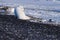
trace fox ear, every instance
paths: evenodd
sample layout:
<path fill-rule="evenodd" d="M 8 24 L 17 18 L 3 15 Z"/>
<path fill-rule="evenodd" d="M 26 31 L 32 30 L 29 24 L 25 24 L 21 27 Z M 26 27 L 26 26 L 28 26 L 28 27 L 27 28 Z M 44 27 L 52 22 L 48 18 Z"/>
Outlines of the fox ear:
<path fill-rule="evenodd" d="M 19 20 L 20 19 L 24 20 L 31 19 L 29 17 L 25 15 L 24 8 L 23 6 L 20 6 L 16 8 L 16 14 Z"/>

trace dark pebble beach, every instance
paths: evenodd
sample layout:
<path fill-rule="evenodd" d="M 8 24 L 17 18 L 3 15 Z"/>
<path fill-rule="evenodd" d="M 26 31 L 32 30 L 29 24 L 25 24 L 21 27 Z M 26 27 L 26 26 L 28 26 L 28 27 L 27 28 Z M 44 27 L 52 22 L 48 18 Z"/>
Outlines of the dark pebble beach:
<path fill-rule="evenodd" d="M 52 25 L 43 24 L 31 22 L 24 20 L 20 20 L 15 17 L 16 16 L 8 15 L 10 16 L 6 15 L 0 15 L 0 40 L 60 40 L 60 26 L 56 26 Z"/>

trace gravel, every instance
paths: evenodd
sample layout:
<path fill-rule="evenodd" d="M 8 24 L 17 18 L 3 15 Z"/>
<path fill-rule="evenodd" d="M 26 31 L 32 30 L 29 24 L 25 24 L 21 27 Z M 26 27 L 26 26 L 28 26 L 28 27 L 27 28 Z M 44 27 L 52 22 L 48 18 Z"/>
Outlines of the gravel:
<path fill-rule="evenodd" d="M 60 26 L 46 25 L 37 23 L 31 22 L 24 20 L 20 20 L 15 17 L 16 16 L 8 15 L 10 16 L 6 15 L 0 15 L 0 40 L 60 40 Z"/>

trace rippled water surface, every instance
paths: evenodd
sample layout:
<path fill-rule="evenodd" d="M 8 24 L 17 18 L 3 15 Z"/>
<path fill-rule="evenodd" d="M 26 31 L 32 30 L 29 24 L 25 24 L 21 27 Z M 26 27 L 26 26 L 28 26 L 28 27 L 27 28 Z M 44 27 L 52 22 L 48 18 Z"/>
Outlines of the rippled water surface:
<path fill-rule="evenodd" d="M 59 12 L 55 12 L 51 11 L 50 13 L 50 11 L 46 11 L 38 10 L 25 10 L 25 13 L 32 16 L 39 18 L 43 18 L 43 19 L 47 20 L 51 19 L 55 21 L 60 22 L 60 13 Z"/>

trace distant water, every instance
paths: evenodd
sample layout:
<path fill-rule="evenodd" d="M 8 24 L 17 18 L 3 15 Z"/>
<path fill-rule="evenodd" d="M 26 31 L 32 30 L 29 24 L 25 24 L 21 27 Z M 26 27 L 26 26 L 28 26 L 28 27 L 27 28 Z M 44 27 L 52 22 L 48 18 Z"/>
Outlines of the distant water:
<path fill-rule="evenodd" d="M 29 15 L 37 18 L 41 18 L 45 20 L 47 20 L 51 19 L 55 21 L 60 22 L 60 11 L 59 13 L 60 9 L 59 11 L 57 9 L 56 11 L 58 12 L 52 11 L 48 11 L 36 10 L 31 10 L 25 9 L 26 16 L 27 15 Z M 5 13 L 0 13 L 3 14 Z"/>
<path fill-rule="evenodd" d="M 60 22 L 60 12 L 57 10 L 55 10 L 59 12 L 50 11 L 46 11 L 38 10 L 25 10 L 25 12 L 27 15 L 31 15 L 31 16 L 39 18 L 43 18 L 43 19 L 47 20 L 51 19 L 57 22 Z"/>

